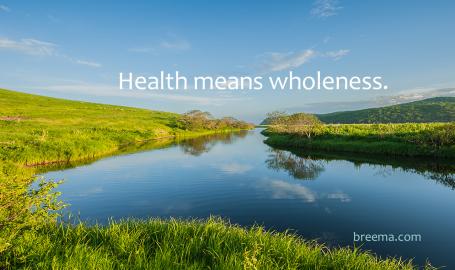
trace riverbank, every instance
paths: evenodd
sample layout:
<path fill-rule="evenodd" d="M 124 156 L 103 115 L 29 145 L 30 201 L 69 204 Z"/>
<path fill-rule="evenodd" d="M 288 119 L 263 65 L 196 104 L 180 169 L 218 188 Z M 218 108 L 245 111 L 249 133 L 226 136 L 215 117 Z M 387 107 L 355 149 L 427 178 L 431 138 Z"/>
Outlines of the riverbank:
<path fill-rule="evenodd" d="M 62 205 L 53 189 L 56 185 L 51 182 L 44 183 L 39 190 L 29 190 L 29 186 L 41 164 L 69 163 L 87 159 L 94 159 L 117 153 L 124 147 L 161 138 L 185 138 L 216 133 L 229 132 L 241 129 L 237 126 L 209 129 L 185 130 L 180 123 L 181 115 L 133 108 L 56 99 L 8 91 L 0 89 L 0 268 L 100 268 L 198 268 L 205 267 L 226 269 L 239 268 L 253 269 L 261 268 L 382 269 L 413 269 L 411 263 L 389 259 L 383 260 L 367 253 L 345 249 L 328 249 L 305 241 L 300 238 L 283 234 L 275 234 L 258 229 L 246 230 L 219 220 L 193 221 L 138 220 L 113 224 L 105 227 L 80 225 L 54 224 L 56 216 Z"/>
<path fill-rule="evenodd" d="M 325 125 L 318 126 L 311 130 L 306 127 L 304 133 L 298 127 L 274 126 L 270 126 L 262 132 L 267 138 L 264 142 L 272 146 L 285 147 L 296 147 L 301 149 L 359 153 L 377 154 L 397 156 L 426 157 L 455 158 L 455 123 L 407 123 L 405 124 L 347 124 Z"/>
<path fill-rule="evenodd" d="M 416 269 L 411 263 L 393 259 L 382 260 L 368 253 L 345 248 L 329 249 L 314 242 L 308 242 L 290 234 L 268 232 L 259 227 L 247 229 L 232 225 L 218 218 L 212 218 L 207 220 L 162 220 L 158 219 L 125 221 L 111 224 L 105 227 L 79 225 L 75 226 L 57 225 L 49 225 L 35 231 L 29 231 L 19 240 L 8 254 L 3 258 L 11 268 L 76 269 L 198 269 L 204 268 L 217 269 Z"/>
<path fill-rule="evenodd" d="M 57 210 L 62 207 L 52 189 L 57 185 L 52 182 L 43 183 L 39 190 L 29 190 L 29 184 L 36 180 L 34 175 L 43 171 L 43 166 L 57 166 L 82 162 L 120 153 L 127 149 L 146 144 L 153 144 L 152 147 L 160 147 L 160 140 L 164 139 L 177 141 L 203 135 L 230 132 L 253 128 L 250 124 L 232 118 L 224 119 L 207 118 L 205 114 L 197 114 L 185 115 L 127 107 L 59 99 L 0 89 L 0 253 L 11 247 L 11 241 L 25 229 L 30 229 L 47 220 L 47 210 Z"/>

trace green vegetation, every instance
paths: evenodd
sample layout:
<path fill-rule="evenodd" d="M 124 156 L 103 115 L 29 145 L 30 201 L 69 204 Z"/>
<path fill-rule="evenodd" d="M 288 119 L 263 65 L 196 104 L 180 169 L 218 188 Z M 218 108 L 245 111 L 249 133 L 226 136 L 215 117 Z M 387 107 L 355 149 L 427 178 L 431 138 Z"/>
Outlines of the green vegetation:
<path fill-rule="evenodd" d="M 346 124 L 351 123 L 415 123 L 442 122 L 448 122 L 455 121 L 455 97 L 437 97 L 419 101 L 383 107 L 352 111 L 337 112 L 325 114 L 316 115 L 320 120 L 326 123 L 342 123 Z"/>
<path fill-rule="evenodd" d="M 104 226 L 68 225 L 47 225 L 38 230 L 28 231 L 17 241 L 12 249 L 3 259 L 11 268 L 68 269 L 416 269 L 411 263 L 393 259 L 380 260 L 375 256 L 365 252 L 345 248 L 337 249 L 329 249 L 314 242 L 307 242 L 291 234 L 268 232 L 257 226 L 247 230 L 215 218 L 206 220 L 192 220 L 188 221 L 155 219 L 147 220 L 129 220 Z"/>
<path fill-rule="evenodd" d="M 29 184 L 35 180 L 34 176 L 39 169 L 36 165 L 65 164 L 84 161 L 115 153 L 127 148 L 159 138 L 174 138 L 179 139 L 192 136 L 251 128 L 251 125 L 231 118 L 227 121 L 215 119 L 205 119 L 204 124 L 218 123 L 216 125 L 198 126 L 191 123 L 201 121 L 192 115 L 184 117 L 178 114 L 141 109 L 66 100 L 33 95 L 0 89 L 0 253 L 11 248 L 11 242 L 24 231 L 35 228 L 40 224 L 53 219 L 57 210 L 64 206 L 57 200 L 58 194 L 51 192 L 56 183 L 44 181 L 38 190 L 29 190 Z"/>
<path fill-rule="evenodd" d="M 9 91 L 0 89 L 0 160 L 6 160 L 27 165 L 36 165 L 59 161 L 65 162 L 83 159 L 90 159 L 111 153 L 126 145 L 164 137 L 181 137 L 234 129 L 248 129 L 252 127 L 248 124 L 234 119 L 228 121 L 213 119 L 204 119 L 204 125 L 199 125 L 201 118 L 191 115 L 182 117 L 178 114 L 126 107 L 65 100 L 45 97 Z M 220 123 L 212 126 L 211 123 Z"/>
<path fill-rule="evenodd" d="M 150 220 L 129 220 L 104 226 L 72 225 L 68 223 L 56 223 L 56 217 L 63 206 L 53 189 L 58 183 L 44 182 L 35 190 L 29 190 L 29 184 L 35 180 L 34 176 L 40 169 L 35 165 L 42 165 L 81 162 L 109 154 L 117 153 L 123 149 L 158 138 L 168 138 L 164 144 L 169 144 L 169 138 L 179 138 L 226 131 L 250 128 L 248 124 L 230 118 L 214 119 L 205 112 L 193 111 L 183 115 L 117 106 L 63 100 L 0 90 L 0 269 L 19 268 L 27 269 L 38 268 L 97 269 L 178 268 L 259 269 L 275 268 L 306 269 L 414 269 L 412 263 L 393 259 L 380 259 L 366 252 L 347 249 L 328 249 L 313 242 L 306 242 L 294 235 L 267 232 L 260 228 L 243 229 L 218 219 L 202 221 Z M 195 139 L 183 146 L 196 155 L 211 147 Z"/>
<path fill-rule="evenodd" d="M 324 125 L 306 114 L 296 114 L 291 116 L 281 115 L 274 117 L 269 117 L 271 125 L 262 133 L 269 137 L 265 142 L 273 146 L 290 147 L 330 151 L 352 152 L 382 154 L 402 156 L 431 156 L 445 158 L 455 158 L 455 123 L 417 123 L 395 124 L 338 124 Z M 302 124 L 295 115 L 308 119 L 306 123 Z"/>
<path fill-rule="evenodd" d="M 253 128 L 253 125 L 236 119 L 232 117 L 224 117 L 220 119 L 214 119 L 212 115 L 208 112 L 203 112 L 199 110 L 192 110 L 184 114 L 183 114 L 177 122 L 177 127 L 186 130 L 195 130 L 208 129 L 212 130 L 235 129 L 249 129 Z"/>

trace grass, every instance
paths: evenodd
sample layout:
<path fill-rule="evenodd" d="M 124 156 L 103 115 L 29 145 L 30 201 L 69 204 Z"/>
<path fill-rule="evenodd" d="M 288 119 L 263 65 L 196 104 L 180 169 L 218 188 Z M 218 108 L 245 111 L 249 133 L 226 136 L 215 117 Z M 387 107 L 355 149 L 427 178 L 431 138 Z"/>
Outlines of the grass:
<path fill-rule="evenodd" d="M 366 252 L 344 248 L 329 249 L 315 242 L 309 242 L 290 234 L 265 231 L 260 227 L 254 227 L 247 229 L 236 226 L 217 218 L 211 218 L 207 220 L 165 220 L 157 219 L 114 222 L 107 226 L 98 226 L 51 224 L 34 231 L 28 231 L 15 245 L 11 252 L 3 258 L 11 268 L 32 269 L 191 269 L 390 269 L 416 269 L 412 263 L 390 258 L 382 260 Z"/>
<path fill-rule="evenodd" d="M 11 241 L 26 230 L 48 220 L 47 210 L 55 210 L 61 207 L 52 191 L 55 184 L 50 182 L 43 184 L 40 190 L 29 190 L 29 184 L 35 180 L 34 174 L 43 170 L 39 166 L 45 165 L 49 168 L 93 160 L 101 157 L 135 149 L 146 144 L 147 149 L 159 147 L 163 145 L 158 139 L 167 138 L 166 145 L 170 138 L 178 140 L 208 134 L 231 132 L 246 124 L 234 119 L 224 121 L 206 119 L 204 123 L 223 123 L 222 127 L 187 129 L 182 124 L 182 115 L 142 109 L 59 99 L 0 89 L 0 253 L 11 248 Z M 193 119 L 186 116 L 185 121 L 190 124 Z"/>
<path fill-rule="evenodd" d="M 104 226 L 72 225 L 65 223 L 55 223 L 53 213 L 62 207 L 57 198 L 58 194 L 52 193 L 53 183 L 44 183 L 40 190 L 29 190 L 29 184 L 35 179 L 32 175 L 41 170 L 37 165 L 73 164 L 124 151 L 132 151 L 144 143 L 146 149 L 165 146 L 171 137 L 176 139 L 232 130 L 228 128 L 221 130 L 183 130 L 177 125 L 181 115 L 126 107 L 64 100 L 26 94 L 0 89 L 0 268 L 13 268 L 32 269 L 36 268 L 95 269 L 172 269 L 180 268 L 191 269 L 207 268 L 216 269 L 274 269 L 278 268 L 301 269 L 414 269 L 412 263 L 393 259 L 380 259 L 366 252 L 347 249 L 328 249 L 313 242 L 307 242 L 296 236 L 283 233 L 267 232 L 260 228 L 244 229 L 218 219 L 181 221 L 177 220 L 128 220 Z M 205 149 L 196 142 L 192 142 L 196 154 Z M 166 142 L 146 143 L 158 138 L 167 138 Z"/>
<path fill-rule="evenodd" d="M 65 162 L 99 157 L 117 151 L 126 145 L 164 137 L 183 137 L 211 133 L 216 130 L 201 130 L 193 131 L 178 129 L 177 124 L 180 114 L 126 107 L 65 100 L 27 94 L 0 89 L 0 160 L 8 160 L 16 163 L 28 165 L 36 165 L 54 162 Z"/>
<path fill-rule="evenodd" d="M 262 133 L 268 137 L 265 142 L 270 145 L 284 147 L 296 147 L 304 149 L 345 152 L 394 155 L 395 156 L 410 156 L 415 157 L 419 156 L 447 158 L 455 158 L 455 123 L 406 123 L 404 124 L 345 124 L 323 125 L 317 126 L 311 132 L 310 138 L 308 135 L 308 128 L 305 128 L 305 134 L 300 131 L 299 127 L 289 126 L 271 126 Z"/>

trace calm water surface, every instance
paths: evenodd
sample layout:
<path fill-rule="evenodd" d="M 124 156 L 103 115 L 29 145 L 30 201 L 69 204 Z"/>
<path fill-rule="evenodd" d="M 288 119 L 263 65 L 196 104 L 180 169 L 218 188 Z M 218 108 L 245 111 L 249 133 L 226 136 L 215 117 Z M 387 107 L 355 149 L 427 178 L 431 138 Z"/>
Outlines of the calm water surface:
<path fill-rule="evenodd" d="M 355 243 L 382 256 L 388 255 L 414 259 L 421 265 L 428 257 L 434 265 L 455 269 L 455 214 L 454 165 L 450 163 L 420 160 L 396 160 L 389 158 L 325 155 L 274 149 L 263 143 L 264 137 L 256 129 L 255 131 L 198 138 L 179 143 L 163 143 L 164 148 L 105 158 L 91 164 L 44 174 L 46 178 L 66 180 L 59 188 L 62 193 L 62 199 L 70 204 L 69 211 L 86 221 L 105 223 L 109 217 L 116 219 L 131 217 L 160 217 L 205 218 L 211 215 L 221 216 L 241 225 L 259 224 L 271 229 L 280 230 L 291 229 L 309 239 L 316 238 L 330 246 L 353 246 L 353 233 L 386 234 L 414 233 L 422 235 L 422 242 L 383 242 Z"/>

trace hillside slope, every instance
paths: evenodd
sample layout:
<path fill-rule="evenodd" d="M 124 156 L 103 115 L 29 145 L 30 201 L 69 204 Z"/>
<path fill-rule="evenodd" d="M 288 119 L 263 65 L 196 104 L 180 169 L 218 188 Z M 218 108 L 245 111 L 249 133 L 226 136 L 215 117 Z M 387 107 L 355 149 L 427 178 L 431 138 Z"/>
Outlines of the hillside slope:
<path fill-rule="evenodd" d="M 174 127 L 178 114 L 126 107 L 66 100 L 28 94 L 0 89 L 0 160 L 7 160 L 24 164 L 32 164 L 74 160 L 93 157 L 115 151 L 122 145 L 134 142 L 173 135 L 178 132 Z"/>
<path fill-rule="evenodd" d="M 418 123 L 429 122 L 448 122 L 455 121 L 455 97 L 437 97 L 428 99 L 402 104 L 383 107 L 351 111 L 346 111 L 315 115 L 321 120 L 326 123 L 401 123 L 414 122 Z"/>
<path fill-rule="evenodd" d="M 27 165 L 35 165 L 59 162 L 65 162 L 97 157 L 111 153 L 126 145 L 158 138 L 200 135 L 210 133 L 241 129 L 248 126 L 237 120 L 224 121 L 216 119 L 205 120 L 201 118 L 184 117 L 185 123 L 182 122 L 183 116 L 179 114 L 127 107 L 76 101 L 53 98 L 0 89 L 0 161 L 5 160 Z M 204 120 L 203 125 L 197 126 L 191 121 L 200 121 Z"/>

